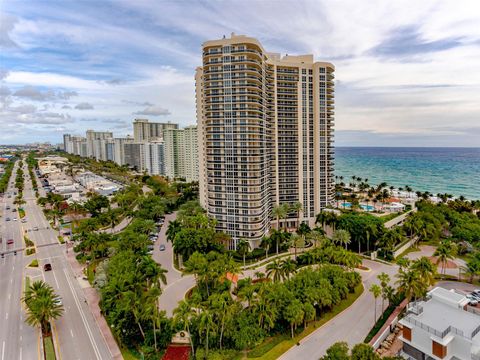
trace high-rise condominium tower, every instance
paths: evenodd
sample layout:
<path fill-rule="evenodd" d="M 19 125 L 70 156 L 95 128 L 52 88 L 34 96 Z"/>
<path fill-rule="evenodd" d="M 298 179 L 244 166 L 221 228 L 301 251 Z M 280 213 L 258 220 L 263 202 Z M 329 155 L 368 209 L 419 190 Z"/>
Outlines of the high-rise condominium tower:
<path fill-rule="evenodd" d="M 169 123 L 164 123 L 150 122 L 146 119 L 135 119 L 133 123 L 134 139 L 135 142 L 141 142 L 155 140 L 163 140 L 163 134 L 164 130 L 169 129 L 177 129 L 179 124 Z"/>
<path fill-rule="evenodd" d="M 301 203 L 300 220 L 313 225 L 317 213 L 332 201 L 334 189 L 333 168 L 333 151 L 334 65 L 324 62 L 314 62 L 313 55 L 292 56 L 267 53 L 256 39 L 232 34 L 232 37 L 203 43 L 203 66 L 196 69 L 196 84 L 199 160 L 200 201 L 210 215 L 218 220 L 218 229 L 231 235 L 234 240 L 245 238 L 251 241 L 251 245 L 258 246 L 260 240 L 277 222 L 272 217 L 272 209 L 278 205 Z M 292 210 L 279 225 L 292 229 L 297 226 L 297 212 Z"/>

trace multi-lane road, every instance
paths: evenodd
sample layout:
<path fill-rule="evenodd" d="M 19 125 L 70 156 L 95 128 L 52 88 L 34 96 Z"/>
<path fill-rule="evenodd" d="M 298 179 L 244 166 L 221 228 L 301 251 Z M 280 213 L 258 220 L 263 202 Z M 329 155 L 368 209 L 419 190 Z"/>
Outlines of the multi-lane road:
<path fill-rule="evenodd" d="M 2 256 L 0 260 L 0 325 L 0 360 L 15 359 L 37 359 L 39 354 L 38 343 L 39 332 L 24 322 L 25 314 L 21 306 L 21 299 L 23 291 L 24 268 L 28 259 L 24 258 L 22 233 L 18 213 L 11 211 L 16 207 L 13 203 L 15 197 L 12 192 L 16 191 L 14 184 L 15 173 L 18 168 L 18 161 L 14 167 L 7 191 L 1 200 L 0 213 L 0 237 L 2 241 L 0 245 L 0 252 Z M 14 240 L 13 244 L 7 244 L 8 240 Z M 16 256 L 14 253 L 16 248 Z"/>
<path fill-rule="evenodd" d="M 0 360 L 21 359 L 34 359 L 39 358 L 38 330 L 31 327 L 24 323 L 24 312 L 21 307 L 20 298 L 22 292 L 21 288 L 25 274 L 25 268 L 35 256 L 39 262 L 39 266 L 37 270 L 28 269 L 32 281 L 41 279 L 49 283 L 60 296 L 65 310 L 63 316 L 53 322 L 54 339 L 59 359 L 93 359 L 112 359 L 112 355 L 95 320 L 90 311 L 79 283 L 67 261 L 65 254 L 66 249 L 65 245 L 60 245 L 57 239 L 59 233 L 51 228 L 36 200 L 29 178 L 25 182 L 24 199 L 27 203 L 22 206 L 25 210 L 27 222 L 23 223 L 18 220 L 5 221 L 6 217 L 14 218 L 10 210 L 2 216 L 4 238 L 13 238 L 15 243 L 11 248 L 23 249 L 23 234 L 27 235 L 35 244 L 36 250 L 36 255 L 26 258 L 22 251 L 17 251 L 17 255 L 7 254 L 1 259 L 0 288 L 10 290 L 0 292 L 0 318 L 7 325 L 0 328 L 0 344 L 5 350 L 0 349 Z M 52 271 L 43 271 L 43 266 L 47 263 L 51 264 Z M 4 212 L 6 207 L 13 198 L 4 197 Z M 14 191 L 13 186 L 10 186 L 7 193 Z M 3 239 L 2 252 L 7 243 Z M 28 176 L 28 170 L 25 165 L 24 172 Z"/>

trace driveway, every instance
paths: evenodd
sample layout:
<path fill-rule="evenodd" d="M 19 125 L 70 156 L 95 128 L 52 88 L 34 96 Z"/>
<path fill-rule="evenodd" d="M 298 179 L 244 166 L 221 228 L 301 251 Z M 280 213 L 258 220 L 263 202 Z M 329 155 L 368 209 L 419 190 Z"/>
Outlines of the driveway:
<path fill-rule="evenodd" d="M 177 216 L 177 212 L 166 214 L 164 224 L 159 233 L 158 239 L 155 243 L 154 251 L 152 256 L 155 261 L 168 271 L 166 275 L 167 280 L 167 284 L 164 288 L 159 300 L 159 306 L 161 310 L 165 310 L 168 316 L 173 316 L 173 311 L 184 297 L 186 292 L 195 285 L 194 277 L 190 275 L 181 276 L 183 274 L 174 267 L 173 258 L 173 246 L 171 242 L 167 242 L 166 237 L 166 231 L 168 228 L 169 222 L 175 220 Z M 165 250 L 160 252 L 159 248 L 160 244 L 165 245 Z"/>
<path fill-rule="evenodd" d="M 324 355 L 329 347 L 335 343 L 341 341 L 345 341 L 351 346 L 356 344 L 362 342 L 374 324 L 374 305 L 375 301 L 372 295 L 368 289 L 372 283 L 379 283 L 377 275 L 383 272 L 388 273 L 394 282 L 398 267 L 368 260 L 364 260 L 363 265 L 371 269 L 368 271 L 359 271 L 361 275 L 365 290 L 361 296 L 348 308 L 307 337 L 300 341 L 300 345 L 293 347 L 279 358 L 283 360 L 317 359 Z M 381 312 L 381 300 L 377 298 L 377 317 Z"/>
<path fill-rule="evenodd" d="M 423 256 L 432 257 L 436 249 L 436 246 L 426 245 L 419 245 L 419 251 L 411 252 L 405 256 L 411 260 L 415 260 Z M 445 274 L 453 276 L 458 277 L 460 272 L 460 268 L 466 265 L 465 261 L 459 258 L 455 258 L 453 261 L 457 267 L 455 268 L 445 268 Z M 442 269 L 440 264 L 437 269 L 438 273 L 441 273 Z"/>

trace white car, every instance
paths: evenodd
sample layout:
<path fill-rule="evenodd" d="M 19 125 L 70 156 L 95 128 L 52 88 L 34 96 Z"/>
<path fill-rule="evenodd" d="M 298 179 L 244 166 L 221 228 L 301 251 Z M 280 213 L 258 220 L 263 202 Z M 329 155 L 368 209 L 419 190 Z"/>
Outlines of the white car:
<path fill-rule="evenodd" d="M 13 218 L 13 221 L 17 221 L 17 218 Z"/>

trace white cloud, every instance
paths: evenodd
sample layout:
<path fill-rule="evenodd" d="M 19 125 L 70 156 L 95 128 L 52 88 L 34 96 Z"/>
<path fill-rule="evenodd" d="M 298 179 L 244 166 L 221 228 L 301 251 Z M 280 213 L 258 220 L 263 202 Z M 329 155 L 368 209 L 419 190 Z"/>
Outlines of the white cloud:
<path fill-rule="evenodd" d="M 132 113 L 135 115 L 155 116 L 161 116 L 170 115 L 170 111 L 167 109 L 157 106 L 149 106 L 143 110 Z"/>
<path fill-rule="evenodd" d="M 93 110 L 94 108 L 95 107 L 91 104 L 86 102 L 82 102 L 84 103 L 80 103 L 75 106 L 75 109 L 80 110 Z"/>

